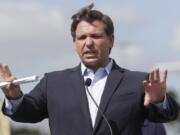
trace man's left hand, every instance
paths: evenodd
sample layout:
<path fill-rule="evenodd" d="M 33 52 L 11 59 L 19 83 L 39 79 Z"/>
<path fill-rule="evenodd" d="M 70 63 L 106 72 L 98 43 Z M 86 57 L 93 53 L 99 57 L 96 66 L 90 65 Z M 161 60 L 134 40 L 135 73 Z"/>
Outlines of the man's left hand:
<path fill-rule="evenodd" d="M 144 98 L 144 106 L 147 106 L 151 103 L 158 103 L 163 101 L 165 97 L 166 93 L 166 83 L 167 75 L 168 71 L 166 69 L 164 72 L 163 78 L 161 82 L 160 76 L 159 69 L 156 69 L 151 72 L 150 72 L 149 76 L 149 80 L 146 80 L 143 82 L 145 95 Z"/>

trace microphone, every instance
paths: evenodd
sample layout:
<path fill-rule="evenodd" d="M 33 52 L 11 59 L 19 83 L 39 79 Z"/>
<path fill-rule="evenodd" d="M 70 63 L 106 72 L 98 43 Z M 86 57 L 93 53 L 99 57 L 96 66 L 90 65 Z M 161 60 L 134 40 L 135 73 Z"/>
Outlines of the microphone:
<path fill-rule="evenodd" d="M 21 84 L 34 82 L 39 80 L 39 77 L 34 75 L 34 76 L 27 77 L 14 80 L 11 82 L 0 82 L 0 88 L 2 88 L 10 84 L 18 85 Z"/>
<path fill-rule="evenodd" d="M 89 87 L 91 84 L 92 80 L 89 78 L 87 78 L 85 82 L 85 86 Z"/>
<path fill-rule="evenodd" d="M 101 115 L 107 124 L 110 130 L 110 135 L 113 135 L 112 129 L 109 122 L 108 121 L 105 115 L 95 100 L 90 92 L 88 88 L 91 84 L 92 80 L 89 78 L 87 78 L 85 82 L 86 89 L 90 97 L 96 106 Z"/>

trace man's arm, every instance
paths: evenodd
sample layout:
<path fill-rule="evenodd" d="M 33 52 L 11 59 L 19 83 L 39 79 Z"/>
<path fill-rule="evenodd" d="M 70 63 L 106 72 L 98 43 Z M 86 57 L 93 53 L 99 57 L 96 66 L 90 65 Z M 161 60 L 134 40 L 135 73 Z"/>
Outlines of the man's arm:
<path fill-rule="evenodd" d="M 21 98 L 14 100 L 9 100 L 6 98 L 5 97 L 4 104 L 4 113 L 10 116 L 12 115 L 17 111 L 21 104 L 23 100 L 23 95 Z"/>
<path fill-rule="evenodd" d="M 149 120 L 154 121 L 161 122 L 165 122 L 173 120 L 177 118 L 179 113 L 179 106 L 174 99 L 173 99 L 168 95 L 166 93 L 166 86 L 167 74 L 167 70 L 164 71 L 164 75 L 162 80 L 161 81 L 160 76 L 159 69 L 155 69 L 157 70 L 153 70 L 149 75 L 149 79 L 143 82 L 144 88 L 144 94 L 145 92 L 144 101 L 144 107 L 146 108 L 147 112 L 147 116 Z"/>
<path fill-rule="evenodd" d="M 0 82 L 10 82 L 10 84 L 9 85 L 2 88 L 2 90 L 6 97 L 10 100 L 15 100 L 21 97 L 22 97 L 23 94 L 22 93 L 20 89 L 20 86 L 18 85 L 11 84 L 12 81 L 16 79 L 15 78 L 12 74 L 8 66 L 9 65 L 4 64 L 0 64 L 0 74 L 1 78 Z"/>
<path fill-rule="evenodd" d="M 2 90 L 7 99 L 7 101 L 5 98 L 5 101 L 2 107 L 2 112 L 6 115 L 10 117 L 12 119 L 19 122 L 27 122 L 31 123 L 38 122 L 42 120 L 47 117 L 48 113 L 47 112 L 46 104 L 46 100 L 44 96 L 43 90 L 46 90 L 46 80 L 45 78 L 40 81 L 42 82 L 38 84 L 33 91 L 30 92 L 30 94 L 25 94 L 24 96 L 20 89 L 20 87 L 19 85 L 15 85 L 11 83 L 15 78 L 16 77 L 13 77 L 7 65 L 0 64 L 0 68 L 1 82 L 10 82 L 10 84 L 9 85 L 2 88 Z"/>

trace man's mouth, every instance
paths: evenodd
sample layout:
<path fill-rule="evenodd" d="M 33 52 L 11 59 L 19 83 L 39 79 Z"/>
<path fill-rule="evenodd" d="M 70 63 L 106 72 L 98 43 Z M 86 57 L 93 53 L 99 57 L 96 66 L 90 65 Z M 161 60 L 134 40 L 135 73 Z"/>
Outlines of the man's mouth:
<path fill-rule="evenodd" d="M 85 59 L 92 60 L 97 59 L 97 52 L 95 51 L 85 51 L 83 54 L 83 56 Z"/>
<path fill-rule="evenodd" d="M 95 56 L 96 55 L 96 51 L 85 51 L 83 54 L 83 55 L 88 56 Z"/>

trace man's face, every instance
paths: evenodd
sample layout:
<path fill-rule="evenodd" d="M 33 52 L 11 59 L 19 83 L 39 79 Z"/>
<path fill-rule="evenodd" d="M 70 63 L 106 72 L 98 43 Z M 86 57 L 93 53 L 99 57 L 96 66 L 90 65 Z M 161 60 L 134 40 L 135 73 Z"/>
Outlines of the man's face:
<path fill-rule="evenodd" d="M 113 35 L 109 36 L 107 36 L 107 35 L 104 29 L 105 29 L 105 24 L 99 21 L 94 21 L 91 23 L 85 21 L 81 21 L 77 26 L 76 30 L 76 34 L 75 41 L 74 40 L 76 50 L 82 62 L 88 67 L 94 70 L 95 71 L 100 67 L 104 67 L 108 63 L 110 47 L 111 48 L 113 47 L 114 37 Z"/>

